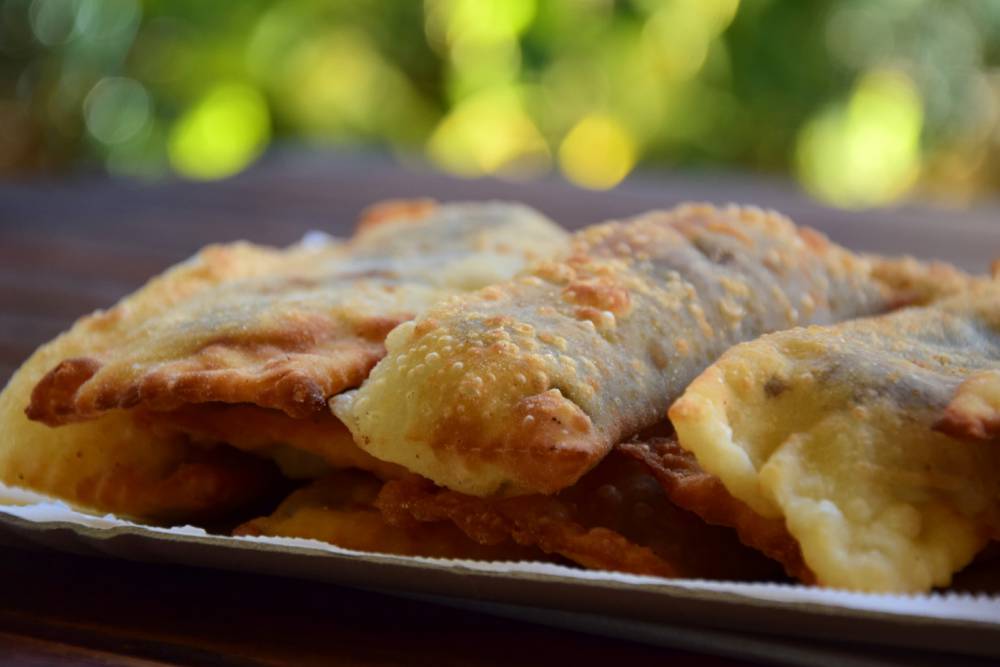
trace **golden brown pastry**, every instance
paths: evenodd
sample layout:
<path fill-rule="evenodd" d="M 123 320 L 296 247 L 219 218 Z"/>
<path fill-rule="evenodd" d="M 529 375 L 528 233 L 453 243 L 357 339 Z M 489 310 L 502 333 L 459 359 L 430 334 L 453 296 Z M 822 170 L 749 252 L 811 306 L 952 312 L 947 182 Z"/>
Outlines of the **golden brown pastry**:
<path fill-rule="evenodd" d="M 947 297 L 963 292 L 989 282 L 989 277 L 980 275 L 973 276 L 959 270 L 949 264 L 938 261 L 921 261 L 911 257 L 887 257 L 876 255 L 862 255 L 872 265 L 872 274 L 875 279 L 889 287 L 899 300 L 901 305 L 926 305 Z"/>
<path fill-rule="evenodd" d="M 693 383 L 669 411 L 681 445 L 695 454 L 704 471 L 720 479 L 726 491 L 766 520 L 783 522 L 800 547 L 805 564 L 821 585 L 872 591 L 923 591 L 948 584 L 953 573 L 969 563 L 990 539 L 1000 536 L 1000 284 L 979 287 L 930 307 L 907 309 L 893 314 L 826 327 L 813 327 L 776 333 L 731 349 Z"/>
<path fill-rule="evenodd" d="M 484 560 L 548 560 L 541 551 L 516 545 L 509 539 L 488 545 L 473 541 L 450 522 L 397 522 L 391 525 L 373 505 L 382 485 L 377 478 L 360 471 L 339 471 L 314 482 L 291 494 L 271 515 L 252 520 L 238 527 L 233 534 L 240 536 L 261 536 L 294 537 L 319 540 L 352 550 L 403 555 Z"/>
<path fill-rule="evenodd" d="M 226 448 L 196 446 L 180 433 L 152 432 L 140 416 L 124 410 L 111 410 L 95 419 L 54 429 L 28 419 L 25 414 L 33 389 L 61 360 L 77 358 L 96 349 L 113 350 L 139 331 L 146 319 L 156 317 L 201 292 L 213 290 L 226 282 L 259 276 L 288 263 L 328 262 L 342 255 L 343 248 L 334 242 L 318 247 L 297 246 L 281 251 L 240 243 L 208 247 L 190 259 L 174 267 L 110 309 L 81 318 L 70 331 L 41 347 L 19 368 L 0 395 L 0 481 L 64 499 L 75 506 L 155 521 L 184 521 L 222 515 L 260 495 L 278 476 L 272 465 Z"/>
<path fill-rule="evenodd" d="M 781 575 L 775 564 L 740 543 L 732 530 L 708 525 L 698 517 L 672 504 L 644 465 L 619 452 L 613 452 L 573 486 L 554 496 L 530 495 L 508 498 L 480 498 L 441 488 L 415 475 L 386 483 L 375 503 L 391 524 L 405 526 L 414 522 L 452 522 L 477 542 L 485 545 L 504 544 L 512 538 L 519 544 L 535 547 L 546 553 L 561 556 L 583 567 L 666 577 L 708 578 L 738 580 L 774 580 Z"/>
<path fill-rule="evenodd" d="M 148 429 L 127 411 L 113 410 L 95 420 L 54 429 L 26 418 L 24 410 L 32 386 L 59 359 L 77 354 L 89 328 L 100 325 L 100 320 L 85 319 L 71 331 L 42 347 L 23 365 L 0 394 L 0 482 L 64 499 L 75 506 L 113 512 L 120 515 L 158 521 L 177 521 L 218 517 L 260 495 L 279 477 L 271 464 L 227 447 L 199 447 L 177 434 L 157 434 Z"/>
<path fill-rule="evenodd" d="M 224 273 L 224 279 L 192 288 L 190 272 L 174 271 L 157 280 L 157 290 L 143 289 L 104 316 L 105 327 L 93 328 L 79 355 L 63 360 L 46 374 L 32 393 L 27 415 L 32 419 L 55 425 L 92 418 L 107 410 L 140 406 L 155 410 L 171 410 L 190 403 L 247 403 L 280 410 L 293 417 L 306 417 L 325 411 L 328 397 L 359 384 L 384 351 L 383 340 L 389 330 L 446 296 L 508 278 L 533 259 L 553 256 L 564 250 L 566 233 L 537 213 L 518 204 L 488 203 L 393 209 L 414 217 L 398 218 L 380 211 L 346 246 L 312 252 L 253 250 L 245 271 Z M 165 291 L 177 296 L 166 305 L 155 298 Z"/>
<path fill-rule="evenodd" d="M 176 521 L 225 511 L 256 497 L 277 474 L 272 466 L 234 451 L 229 445 L 274 459 L 292 476 L 316 476 L 340 466 L 360 466 L 390 477 L 393 467 L 360 451 L 326 408 L 327 393 L 357 383 L 384 351 L 382 338 L 389 329 L 439 297 L 508 277 L 536 256 L 548 256 L 564 249 L 565 233 L 529 208 L 505 203 L 438 205 L 426 201 L 377 206 L 362 222 L 360 232 L 348 243 L 299 244 L 283 251 L 244 243 L 209 247 L 151 282 L 110 309 L 80 319 L 67 334 L 41 348 L 16 374 L 0 396 L 0 481 L 57 496 L 77 505 L 137 517 Z"/>
<path fill-rule="evenodd" d="M 285 476 L 294 479 L 319 479 L 334 470 L 354 468 L 369 471 L 383 479 L 399 477 L 409 473 L 401 467 L 375 458 L 355 445 L 351 434 L 339 420 L 328 412 L 299 419 L 292 418 L 277 410 L 245 404 L 208 403 L 184 406 L 169 412 L 139 411 L 136 418 L 142 425 L 162 435 L 180 435 L 197 444 L 205 446 L 224 444 L 275 461 Z"/>
<path fill-rule="evenodd" d="M 554 493 L 573 484 L 621 440 L 662 419 L 670 403 L 696 375 L 734 343 L 802 323 L 829 322 L 885 311 L 912 295 L 913 279 L 901 290 L 875 276 L 872 261 L 855 256 L 812 230 L 799 228 L 780 215 L 748 208 L 685 205 L 673 210 L 593 227 L 576 234 L 569 259 L 540 264 L 515 280 L 444 301 L 417 320 L 396 328 L 387 339 L 388 353 L 359 390 L 335 397 L 331 407 L 352 431 L 359 446 L 379 458 L 396 463 L 454 490 L 477 496 Z"/>

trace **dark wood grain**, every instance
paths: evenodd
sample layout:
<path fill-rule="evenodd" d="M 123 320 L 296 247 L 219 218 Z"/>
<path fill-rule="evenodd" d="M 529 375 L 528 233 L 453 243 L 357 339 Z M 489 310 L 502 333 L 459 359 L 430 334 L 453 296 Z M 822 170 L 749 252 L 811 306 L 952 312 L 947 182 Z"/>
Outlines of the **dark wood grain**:
<path fill-rule="evenodd" d="M 56 640 L 40 639 L 24 635 L 0 632 L 0 654 L 3 664 L 16 667 L 45 667 L 53 665 L 77 665 L 83 667 L 112 666 L 123 667 L 155 667 L 163 665 L 176 664 L 133 657 L 116 652 L 107 652 L 66 643 Z"/>
<path fill-rule="evenodd" d="M 325 156 L 294 152 L 274 155 L 246 175 L 217 185 L 172 182 L 150 187 L 92 177 L 70 181 L 0 184 L 0 383 L 38 346 L 66 328 L 80 315 L 106 306 L 207 243 L 243 239 L 287 245 L 312 229 L 347 235 L 360 209 L 382 198 L 424 196 L 448 199 L 513 198 L 535 205 L 570 228 L 688 200 L 737 201 L 777 208 L 855 248 L 938 256 L 981 271 L 1000 251 L 1000 227 L 995 206 L 959 213 L 919 208 L 852 214 L 821 208 L 781 181 L 722 175 L 646 175 L 611 193 L 584 192 L 560 182 L 516 183 L 489 180 L 463 181 L 422 170 L 404 169 L 376 156 Z M 4 583 L 0 593 L 0 660 L 14 664 L 202 664 L 497 665 L 515 663 L 525 665 L 627 664 L 734 665 L 732 661 L 644 647 L 330 586 L 269 577 L 8 550 L 0 554 Z"/>
<path fill-rule="evenodd" d="M 621 659 L 631 665 L 655 665 L 667 660 L 677 666 L 742 664 L 735 661 L 665 650 L 560 631 L 419 602 L 302 581 L 189 568 L 111 561 L 51 553 L 31 553 L 10 549 L 0 553 L 0 568 L 7 574 L 0 602 L 0 657 L 7 642 L 27 657 L 38 651 L 60 664 L 98 664 L 109 655 L 142 658 L 169 663 L 215 665 L 243 664 L 288 665 L 340 664 L 374 666 L 405 664 L 491 666 L 514 664 L 529 666 L 608 664 Z M 75 655 L 66 646 L 92 651 Z M 16 637 L 34 640 L 17 644 Z M 109 664 L 138 664 L 126 661 Z"/>

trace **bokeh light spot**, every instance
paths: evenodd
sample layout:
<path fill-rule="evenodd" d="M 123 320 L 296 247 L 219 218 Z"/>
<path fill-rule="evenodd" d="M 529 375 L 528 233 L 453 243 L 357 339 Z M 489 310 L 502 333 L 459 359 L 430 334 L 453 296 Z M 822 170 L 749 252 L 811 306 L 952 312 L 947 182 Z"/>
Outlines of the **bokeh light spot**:
<path fill-rule="evenodd" d="M 57 45 L 66 41 L 72 33 L 80 3 L 74 0 L 33 0 L 29 10 L 29 15 L 32 31 L 38 41 L 47 46 Z"/>
<path fill-rule="evenodd" d="M 141 131 L 150 119 L 151 102 L 146 89 L 135 80 L 122 77 L 109 77 L 101 80 L 91 89 L 84 101 L 84 117 L 89 133 L 99 141 L 106 144 L 117 144 L 128 140 Z"/>
<path fill-rule="evenodd" d="M 286 72 L 288 87 L 287 100 L 294 105 L 294 111 L 308 129 L 317 133 L 333 136 L 348 133 L 350 129 L 369 129 L 376 116 L 372 108 L 379 98 L 380 85 L 385 76 L 386 66 L 367 38 L 360 32 L 346 29 L 319 35 L 296 49 L 290 58 Z"/>
<path fill-rule="evenodd" d="M 740 0 L 703 0 L 698 3 L 702 11 L 706 16 L 712 31 L 716 34 L 723 32 L 733 21 L 739 9 L 740 4 Z"/>
<path fill-rule="evenodd" d="M 604 114 L 590 114 L 578 122 L 565 137 L 559 149 L 559 158 L 561 169 L 569 180 L 584 187 L 595 189 L 609 189 L 622 181 L 635 165 L 637 158 L 636 142 L 626 128 L 613 118 Z"/>
<path fill-rule="evenodd" d="M 799 177 L 808 190 L 818 197 L 838 206 L 863 207 L 889 203 L 903 195 L 915 182 L 920 170 L 920 138 L 923 120 L 922 102 L 914 85 L 906 75 L 896 71 L 876 70 L 865 75 L 857 84 L 846 106 L 828 108 L 805 125 L 798 138 L 796 158 Z"/>
<path fill-rule="evenodd" d="M 669 80 L 683 81 L 692 77 L 700 71 L 707 59 L 712 42 L 732 21 L 739 6 L 738 0 L 671 0 L 664 3 L 654 12 L 645 25 L 643 33 L 643 40 L 658 62 L 659 68 Z"/>
<path fill-rule="evenodd" d="M 260 155 L 268 140 L 270 133 L 270 119 L 266 102 L 255 88 L 241 83 L 224 83 L 214 87 L 178 119 L 170 130 L 167 146 L 171 166 L 184 176 L 199 179 L 213 179 L 226 177 L 240 171 Z"/>
<path fill-rule="evenodd" d="M 509 87 L 485 91 L 463 101 L 438 124 L 428 143 L 428 153 L 437 164 L 454 173 L 469 176 L 497 173 L 524 176 L 539 173 L 548 169 L 550 161 L 549 147 L 525 109 L 519 91 Z"/>
<path fill-rule="evenodd" d="M 483 89 L 511 83 L 517 80 L 521 64 L 521 54 L 517 43 L 511 40 L 487 44 L 472 42 L 460 42 L 450 51 L 449 91 L 451 100 L 459 100 L 473 93 Z"/>
<path fill-rule="evenodd" d="M 435 110 L 430 109 L 404 72 L 394 63 L 388 60 L 364 31 L 353 27 L 344 27 L 337 30 L 317 31 L 307 39 L 299 39 L 297 44 L 286 48 L 283 56 L 275 55 L 274 75 L 270 89 L 278 104 L 277 113 L 294 122 L 307 140 L 322 143 L 337 143 L 367 137 L 380 137 L 393 144 L 423 143 L 434 121 Z"/>
<path fill-rule="evenodd" d="M 76 33 L 97 39 L 109 39 L 121 33 L 132 34 L 138 27 L 142 14 L 142 8 L 136 0 L 81 0 L 74 27 Z"/>
<path fill-rule="evenodd" d="M 514 39 L 530 26 L 536 12 L 536 0 L 438 0 L 428 8 L 430 16 L 436 16 L 438 21 L 445 23 L 445 31 L 447 42 L 452 45 L 462 41 L 489 43 Z"/>
<path fill-rule="evenodd" d="M 808 190 L 833 205 L 857 207 L 895 201 L 918 190 L 921 197 L 954 201 L 998 191 L 1000 156 L 1000 2 L 908 0 L 801 3 L 785 0 L 424 0 L 402 3 L 299 0 L 251 2 L 227 10 L 218 3 L 141 0 L 0 0 L 0 99 L 10 130 L 0 142 L 0 172 L 60 169 L 103 162 L 111 172 L 156 175 L 178 170 L 207 179 L 239 169 L 275 139 L 331 150 L 374 150 L 409 164 L 425 159 L 460 174 L 541 175 L 560 163 L 570 178 L 602 188 L 622 177 L 636 160 L 681 169 L 738 169 L 796 175 Z M 241 82 L 257 91 L 243 116 L 259 121 L 224 123 L 221 131 L 204 131 L 214 116 L 205 94 L 224 82 Z"/>

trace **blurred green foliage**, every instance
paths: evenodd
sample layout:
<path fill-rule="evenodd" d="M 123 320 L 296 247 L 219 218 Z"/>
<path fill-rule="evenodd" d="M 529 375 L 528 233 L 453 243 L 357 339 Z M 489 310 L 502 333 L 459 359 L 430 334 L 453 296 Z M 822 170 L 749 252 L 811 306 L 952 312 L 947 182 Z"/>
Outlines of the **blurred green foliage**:
<path fill-rule="evenodd" d="M 173 172 L 199 180 L 225 177 L 246 168 L 274 141 L 284 139 L 323 146 L 376 145 L 402 158 L 421 153 L 443 169 L 462 175 L 501 174 L 524 179 L 556 170 L 586 188 L 611 188 L 640 163 L 683 166 L 718 165 L 792 173 L 816 196 L 840 206 L 859 207 L 887 203 L 914 191 L 960 200 L 992 188 L 998 157 L 1000 3 L 985 0 L 820 0 L 410 0 L 240 0 L 0 0 L 0 172 L 10 174 L 96 161 L 114 173 L 153 178 Z"/>

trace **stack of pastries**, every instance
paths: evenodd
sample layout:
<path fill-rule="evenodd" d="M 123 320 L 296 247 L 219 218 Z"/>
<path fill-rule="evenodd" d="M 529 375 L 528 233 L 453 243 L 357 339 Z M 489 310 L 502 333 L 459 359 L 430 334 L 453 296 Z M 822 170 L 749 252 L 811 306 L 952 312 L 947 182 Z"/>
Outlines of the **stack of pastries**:
<path fill-rule="evenodd" d="M 423 200 L 380 203 L 365 212 L 352 238 L 274 249 L 243 243 L 208 247 L 108 310 L 88 315 L 28 359 L 0 395 L 0 482 L 60 498 L 77 507 L 159 524 L 210 522 L 238 534 L 313 538 L 355 550 L 431 557 L 547 561 L 648 575 L 743 580 L 783 580 L 869 591 L 918 592 L 942 586 L 1000 536 L 1000 279 L 970 275 L 941 263 L 855 254 L 771 211 L 692 204 L 586 228 L 572 235 L 528 206 L 499 202 L 444 204 Z"/>

